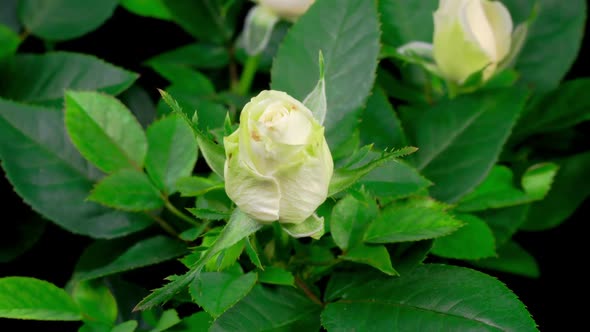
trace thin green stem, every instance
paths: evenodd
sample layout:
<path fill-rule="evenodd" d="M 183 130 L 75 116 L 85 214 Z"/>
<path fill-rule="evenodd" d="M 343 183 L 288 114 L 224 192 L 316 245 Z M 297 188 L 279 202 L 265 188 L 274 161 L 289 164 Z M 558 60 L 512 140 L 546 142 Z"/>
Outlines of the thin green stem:
<path fill-rule="evenodd" d="M 201 224 L 189 216 L 185 214 L 182 211 L 178 210 L 165 196 L 164 200 L 166 208 L 172 213 L 179 218 L 183 220 L 192 225 L 198 226 L 202 225 Z"/>
<path fill-rule="evenodd" d="M 311 301 L 321 306 L 324 306 L 324 304 L 316 294 L 312 291 L 311 290 L 303 280 L 297 276 L 296 275 L 295 280 L 296 285 L 300 288 Z"/>
<path fill-rule="evenodd" d="M 256 55 L 254 56 L 249 56 L 246 60 L 237 88 L 237 93 L 244 96 L 248 94 L 249 92 L 259 64 L 260 56 Z"/>

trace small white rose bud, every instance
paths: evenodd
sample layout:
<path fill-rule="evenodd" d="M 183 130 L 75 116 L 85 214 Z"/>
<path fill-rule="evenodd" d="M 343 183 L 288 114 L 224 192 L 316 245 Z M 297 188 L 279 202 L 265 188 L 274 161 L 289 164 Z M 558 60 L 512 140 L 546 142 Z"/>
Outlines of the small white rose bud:
<path fill-rule="evenodd" d="M 446 78 L 459 84 L 463 83 L 469 76 L 485 68 L 482 79 L 487 80 L 496 70 L 500 62 L 506 58 L 510 51 L 513 29 L 513 24 L 510 14 L 507 9 L 501 2 L 485 0 L 440 0 L 439 7 L 434 14 L 434 30 L 433 51 L 434 59 L 442 75 Z"/>
<path fill-rule="evenodd" d="M 316 0 L 258 0 L 259 4 L 269 9 L 277 15 L 282 18 L 291 21 L 295 21 L 299 16 L 303 15 L 314 2 Z"/>
<path fill-rule="evenodd" d="M 226 193 L 242 211 L 258 221 L 270 223 L 277 220 L 281 223 L 300 224 L 312 217 L 314 212 L 327 198 L 328 188 L 333 172 L 333 160 L 324 135 L 324 128 L 313 116 L 312 112 L 300 102 L 282 91 L 265 90 L 246 104 L 241 113 L 239 128 L 224 140 L 226 158 L 224 172 Z"/>

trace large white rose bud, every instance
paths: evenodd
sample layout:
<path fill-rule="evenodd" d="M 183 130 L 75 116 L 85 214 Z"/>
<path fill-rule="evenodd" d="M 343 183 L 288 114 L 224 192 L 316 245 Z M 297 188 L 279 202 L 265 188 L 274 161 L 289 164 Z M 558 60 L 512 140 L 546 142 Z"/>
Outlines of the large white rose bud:
<path fill-rule="evenodd" d="M 287 20 L 291 21 L 295 21 L 299 16 L 303 15 L 314 2 L 316 0 L 258 0 L 259 4 L 269 9 L 273 12 L 278 16 Z"/>
<path fill-rule="evenodd" d="M 510 51 L 513 31 L 513 24 L 510 14 L 505 6 L 498 1 L 480 0 L 440 0 L 439 7 L 434 14 L 434 29 L 433 52 L 434 59 L 442 75 L 446 78 L 457 83 L 461 84 L 471 75 L 483 69 L 483 80 L 488 79 L 496 70 L 499 63 L 506 58 Z"/>
<path fill-rule="evenodd" d="M 226 192 L 241 210 L 256 220 L 265 223 L 276 221 L 285 224 L 299 224 L 314 216 L 315 209 L 327 199 L 328 188 L 333 172 L 333 160 L 324 135 L 324 128 L 314 117 L 311 111 L 299 101 L 281 91 L 265 90 L 246 104 L 241 113 L 239 128 L 224 140 L 226 158 L 224 172 Z"/>

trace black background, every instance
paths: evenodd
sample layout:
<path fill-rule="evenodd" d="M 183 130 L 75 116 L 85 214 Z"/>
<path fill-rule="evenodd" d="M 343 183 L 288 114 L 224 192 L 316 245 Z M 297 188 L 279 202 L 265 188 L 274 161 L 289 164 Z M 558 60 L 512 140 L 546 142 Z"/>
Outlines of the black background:
<path fill-rule="evenodd" d="M 585 274 L 582 270 L 586 264 L 587 245 L 585 241 L 588 237 L 584 231 L 590 210 L 590 200 L 586 200 L 574 215 L 562 225 L 554 229 L 540 232 L 520 232 L 514 238 L 536 258 L 541 270 L 541 278 L 532 279 L 490 271 L 486 272 L 497 277 L 516 293 L 528 308 L 542 331 L 558 331 L 583 329 L 587 321 L 585 316 L 588 290 Z M 109 62 L 140 73 L 139 83 L 153 96 L 157 97 L 156 88 L 164 88 L 167 83 L 147 68 L 142 66 L 141 62 L 154 55 L 191 42 L 193 39 L 172 23 L 135 16 L 118 7 L 113 17 L 97 30 L 76 40 L 55 45 L 57 50 L 66 50 L 92 54 Z M 85 237 L 73 235 L 50 223 L 40 241 L 29 251 L 11 263 L 0 265 L 0 276 L 30 276 L 46 280 L 63 287 L 71 275 L 73 267 L 83 249 L 91 240 Z M 29 209 L 13 191 L 4 174 L 0 172 L 0 192 L 3 196 L 2 224 L 18 222 L 19 216 L 29 213 Z M 9 326 L 40 331 L 75 331 L 80 323 L 38 322 L 0 320 L 0 331 L 13 331 Z M 583 46 L 576 62 L 568 74 L 567 79 L 590 76 L 587 60 L 590 55 L 588 26 Z M 166 268 L 176 269 L 172 262 L 141 270 L 155 280 L 160 280 L 171 272 Z M 37 40 L 29 39 L 19 51 L 42 52 L 44 46 Z M 259 83 L 264 88 L 269 79 L 263 78 Z M 586 179 L 580 179 L 580 185 L 590 185 Z M 581 150 L 590 149 L 590 143 L 585 146 L 579 146 Z"/>

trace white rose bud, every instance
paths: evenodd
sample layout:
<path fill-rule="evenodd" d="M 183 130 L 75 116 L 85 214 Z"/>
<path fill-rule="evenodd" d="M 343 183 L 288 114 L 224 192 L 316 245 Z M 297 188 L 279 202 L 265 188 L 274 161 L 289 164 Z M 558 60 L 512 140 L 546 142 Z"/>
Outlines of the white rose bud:
<path fill-rule="evenodd" d="M 498 1 L 478 0 L 440 0 L 439 7 L 434 14 L 434 27 L 433 53 L 435 61 L 444 77 L 459 84 L 463 83 L 469 76 L 485 68 L 482 79 L 487 80 L 495 71 L 499 63 L 506 58 L 510 51 L 513 28 L 513 24 L 510 14 L 505 6 Z"/>
<path fill-rule="evenodd" d="M 299 224 L 313 216 L 315 211 L 327 198 L 328 188 L 333 172 L 333 160 L 324 135 L 324 128 L 313 116 L 311 111 L 300 102 L 283 92 L 270 90 L 265 90 L 248 102 L 241 112 L 239 128 L 224 140 L 226 158 L 224 172 L 226 192 L 241 210 L 256 220 L 269 223 L 275 221 L 287 224 Z"/>
<path fill-rule="evenodd" d="M 269 9 L 273 12 L 280 17 L 290 21 L 295 21 L 299 16 L 303 15 L 314 2 L 316 0 L 258 0 L 259 4 Z"/>

